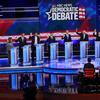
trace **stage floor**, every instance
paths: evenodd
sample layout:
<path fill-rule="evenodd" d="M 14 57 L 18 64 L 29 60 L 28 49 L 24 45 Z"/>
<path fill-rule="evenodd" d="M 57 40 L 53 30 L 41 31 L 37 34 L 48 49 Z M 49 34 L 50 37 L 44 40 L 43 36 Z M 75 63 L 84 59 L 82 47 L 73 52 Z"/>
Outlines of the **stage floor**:
<path fill-rule="evenodd" d="M 21 64 L 17 65 L 20 66 L 26 67 L 31 66 L 42 66 L 48 68 L 56 68 L 61 69 L 59 68 L 64 69 L 69 69 L 67 68 L 72 69 L 83 69 L 85 63 L 87 63 L 87 60 L 85 59 L 81 60 L 77 59 L 74 59 L 66 60 L 62 58 L 57 59 L 59 60 L 52 61 L 48 61 L 46 58 L 43 63 L 39 64 L 32 63 L 29 65 L 24 66 Z M 1 58 L 0 61 L 0 67 L 10 67 L 8 63 L 8 59 L 6 58 Z M 99 68 L 100 66 L 100 59 L 95 59 L 94 61 L 93 59 L 91 63 L 94 64 L 95 68 Z"/>

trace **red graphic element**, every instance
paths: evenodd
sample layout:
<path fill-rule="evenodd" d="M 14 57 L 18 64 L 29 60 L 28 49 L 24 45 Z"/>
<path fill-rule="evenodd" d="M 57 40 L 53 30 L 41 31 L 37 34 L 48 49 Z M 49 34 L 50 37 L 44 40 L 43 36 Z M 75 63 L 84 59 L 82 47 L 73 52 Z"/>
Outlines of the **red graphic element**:
<path fill-rule="evenodd" d="M 15 20 L 2 20 L 1 18 L 0 23 L 0 35 L 5 35 L 6 31 L 7 31 L 14 21 Z"/>
<path fill-rule="evenodd" d="M 80 28 L 79 31 L 88 30 L 89 30 L 89 18 L 85 19 L 84 19 Z"/>

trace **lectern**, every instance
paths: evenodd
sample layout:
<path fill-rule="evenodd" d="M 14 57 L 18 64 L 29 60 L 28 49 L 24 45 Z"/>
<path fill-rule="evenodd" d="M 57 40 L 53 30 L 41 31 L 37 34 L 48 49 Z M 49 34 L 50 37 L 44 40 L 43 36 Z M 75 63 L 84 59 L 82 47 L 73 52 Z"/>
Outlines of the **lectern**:
<path fill-rule="evenodd" d="M 95 41 L 95 59 L 98 58 L 100 58 L 100 41 Z"/>
<path fill-rule="evenodd" d="M 73 48 L 72 47 L 72 42 L 65 42 L 65 60 L 72 59 Z"/>
<path fill-rule="evenodd" d="M 43 63 L 44 59 L 43 61 L 44 57 L 44 44 L 35 44 L 36 48 L 36 64 L 40 64 Z M 37 79 L 37 85 L 39 86 L 43 86 L 43 77 L 42 73 L 36 73 Z"/>
<path fill-rule="evenodd" d="M 11 48 L 10 53 L 11 58 L 10 56 L 11 63 L 11 66 L 15 66 L 18 65 L 19 55 L 19 48 L 17 47 L 13 47 L 15 48 Z"/>
<path fill-rule="evenodd" d="M 10 53 L 11 58 L 10 56 L 11 59 L 11 67 L 16 67 L 18 65 L 19 55 L 19 48 L 17 47 L 13 47 L 15 48 L 11 48 Z M 11 77 L 9 77 L 11 81 L 10 80 L 11 84 L 11 89 L 13 90 L 17 90 L 18 89 L 17 80 L 17 74 L 11 74 Z"/>
<path fill-rule="evenodd" d="M 23 47 L 23 65 L 30 65 L 31 63 L 31 46 L 30 45 L 26 45 L 24 46 Z"/>
<path fill-rule="evenodd" d="M 57 60 L 58 52 L 58 43 L 51 43 L 50 46 L 50 58 L 51 62 Z"/>
<path fill-rule="evenodd" d="M 87 58 L 88 52 L 88 42 L 86 41 L 81 41 L 80 44 L 80 59 L 82 59 Z"/>
<path fill-rule="evenodd" d="M 38 64 L 43 63 L 44 53 L 44 44 L 35 44 L 36 48 L 36 63 Z"/>

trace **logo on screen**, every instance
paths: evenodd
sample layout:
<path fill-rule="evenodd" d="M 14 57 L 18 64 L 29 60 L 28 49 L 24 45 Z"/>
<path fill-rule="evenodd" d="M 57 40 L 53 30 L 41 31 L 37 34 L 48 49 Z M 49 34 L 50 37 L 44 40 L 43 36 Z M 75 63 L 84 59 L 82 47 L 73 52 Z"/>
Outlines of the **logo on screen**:
<path fill-rule="evenodd" d="M 73 7 L 72 4 L 60 4 L 56 5 L 52 5 L 51 9 L 47 12 L 46 13 L 47 17 L 48 15 L 48 20 L 84 20 L 86 17 L 86 11 L 85 7 Z"/>

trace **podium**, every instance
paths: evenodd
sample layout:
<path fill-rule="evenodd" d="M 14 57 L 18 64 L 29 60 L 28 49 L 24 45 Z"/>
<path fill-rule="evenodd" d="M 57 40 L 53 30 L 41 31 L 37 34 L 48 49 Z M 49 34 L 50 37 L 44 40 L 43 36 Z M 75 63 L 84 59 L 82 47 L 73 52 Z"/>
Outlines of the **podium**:
<path fill-rule="evenodd" d="M 51 62 L 57 60 L 58 52 L 58 43 L 51 43 L 50 46 L 50 58 Z"/>
<path fill-rule="evenodd" d="M 44 53 L 44 44 L 35 44 L 36 48 L 36 63 L 38 64 L 43 63 Z"/>
<path fill-rule="evenodd" d="M 11 60 L 11 67 L 16 66 L 18 65 L 19 55 L 19 48 L 17 47 L 13 47 L 15 48 L 11 48 L 10 52 Z M 17 78 L 17 74 L 11 74 L 10 81 L 11 79 L 11 89 L 13 90 L 17 90 L 18 88 L 17 82 L 18 82 Z"/>
<path fill-rule="evenodd" d="M 87 50 L 88 46 L 88 42 L 86 41 L 81 41 L 80 44 L 80 59 L 81 59 L 87 58 L 88 52 L 88 48 Z"/>
<path fill-rule="evenodd" d="M 11 66 L 17 66 L 18 65 L 19 55 L 19 48 L 17 47 L 13 47 L 15 48 L 11 48 L 10 53 L 11 58 L 10 56 L 11 63 Z"/>
<path fill-rule="evenodd" d="M 24 46 L 23 47 L 23 65 L 27 65 L 31 64 L 31 46 L 30 45 L 26 45 Z"/>
<path fill-rule="evenodd" d="M 72 47 L 72 42 L 65 42 L 65 60 L 72 59 L 73 48 Z"/>
<path fill-rule="evenodd" d="M 100 41 L 95 41 L 95 59 L 98 58 L 100 58 Z"/>
<path fill-rule="evenodd" d="M 73 51 L 73 47 L 72 42 L 65 42 L 65 60 L 68 61 L 67 63 L 69 63 L 69 58 L 70 59 L 72 59 Z M 65 75 L 65 83 L 67 84 L 71 84 L 72 83 L 71 76 L 72 75 Z M 67 66 L 68 68 L 68 65 Z"/>

